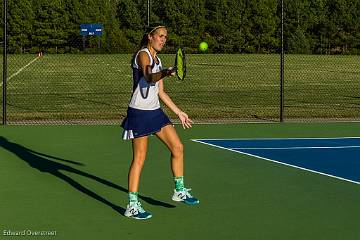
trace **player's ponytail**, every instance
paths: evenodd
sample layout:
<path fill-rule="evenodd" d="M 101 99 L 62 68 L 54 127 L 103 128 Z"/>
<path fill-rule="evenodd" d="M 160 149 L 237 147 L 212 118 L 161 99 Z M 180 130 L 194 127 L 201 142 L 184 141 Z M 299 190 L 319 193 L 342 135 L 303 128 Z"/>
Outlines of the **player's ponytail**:
<path fill-rule="evenodd" d="M 149 41 L 148 37 L 148 33 L 145 33 L 142 38 L 142 39 L 140 43 L 140 47 L 139 45 L 140 49 L 146 47 L 147 47 Z"/>

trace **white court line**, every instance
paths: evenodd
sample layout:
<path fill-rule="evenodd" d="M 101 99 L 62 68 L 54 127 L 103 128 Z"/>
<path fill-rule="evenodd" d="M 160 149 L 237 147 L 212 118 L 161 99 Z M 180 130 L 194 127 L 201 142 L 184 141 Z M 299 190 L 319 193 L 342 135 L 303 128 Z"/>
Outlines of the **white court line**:
<path fill-rule="evenodd" d="M 268 161 L 279 164 L 291 167 L 302 170 L 318 174 L 345 181 L 360 185 L 360 182 L 352 181 L 354 180 L 347 179 L 340 177 L 313 170 L 301 167 L 298 166 L 285 163 L 271 159 L 248 153 L 237 150 L 227 148 L 208 143 L 207 143 L 200 141 L 205 139 L 191 139 L 192 141 L 200 143 L 214 147 L 230 151 L 239 153 L 253 157 Z M 213 139 L 211 140 L 215 140 L 217 139 Z"/>
<path fill-rule="evenodd" d="M 11 80 L 12 78 L 16 76 L 20 73 L 26 68 L 29 66 L 41 57 L 42 56 L 38 56 L 32 60 L 27 64 L 21 68 L 16 72 L 9 77 L 7 78 L 7 82 Z M 0 86 L 4 85 L 3 84 L 3 83 L 2 81 Z"/>
<path fill-rule="evenodd" d="M 196 142 L 196 140 L 200 141 L 217 140 L 227 140 L 225 141 L 231 140 L 229 141 L 236 140 L 303 140 L 310 140 L 317 139 L 315 140 L 321 139 L 325 140 L 338 139 L 360 139 L 360 137 L 356 136 L 352 136 L 354 137 L 312 137 L 292 138 L 233 138 L 219 139 L 221 138 L 213 139 L 194 139 Z"/>
<path fill-rule="evenodd" d="M 241 148 L 243 147 L 237 148 L 232 148 L 230 149 L 239 150 L 287 150 L 306 149 L 337 149 L 356 148 L 360 148 L 360 146 L 312 146 L 308 147 L 247 147 Z"/>

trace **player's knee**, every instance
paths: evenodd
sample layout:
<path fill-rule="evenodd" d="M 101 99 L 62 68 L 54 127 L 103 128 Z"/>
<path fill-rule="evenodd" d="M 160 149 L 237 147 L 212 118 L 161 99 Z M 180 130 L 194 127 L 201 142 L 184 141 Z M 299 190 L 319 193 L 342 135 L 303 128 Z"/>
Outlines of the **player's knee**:
<path fill-rule="evenodd" d="M 146 154 L 138 154 L 134 156 L 133 161 L 134 164 L 141 166 L 144 164 L 146 158 Z"/>
<path fill-rule="evenodd" d="M 184 148 L 182 143 L 178 143 L 173 146 L 172 147 L 172 153 L 174 156 L 178 156 L 183 155 Z"/>
<path fill-rule="evenodd" d="M 144 165 L 144 161 L 141 161 L 134 159 L 132 163 L 131 168 L 136 169 L 138 169 L 140 172 L 141 170 L 142 169 Z"/>

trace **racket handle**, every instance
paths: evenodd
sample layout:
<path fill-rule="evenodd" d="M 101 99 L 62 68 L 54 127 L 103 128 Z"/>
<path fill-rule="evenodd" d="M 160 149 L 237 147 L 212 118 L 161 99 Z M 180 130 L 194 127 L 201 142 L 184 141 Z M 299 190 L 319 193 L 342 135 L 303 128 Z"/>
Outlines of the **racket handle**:
<path fill-rule="evenodd" d="M 175 70 L 172 68 L 169 68 L 161 70 L 163 76 L 162 77 L 168 76 L 172 76 L 171 75 Z"/>

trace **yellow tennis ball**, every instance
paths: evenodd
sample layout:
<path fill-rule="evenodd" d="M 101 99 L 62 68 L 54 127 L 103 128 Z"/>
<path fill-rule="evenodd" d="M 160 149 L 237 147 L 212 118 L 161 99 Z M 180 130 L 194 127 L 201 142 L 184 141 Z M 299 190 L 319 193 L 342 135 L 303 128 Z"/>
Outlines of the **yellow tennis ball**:
<path fill-rule="evenodd" d="M 208 48 L 208 44 L 205 42 L 201 42 L 199 46 L 199 49 L 202 51 L 206 51 Z"/>

